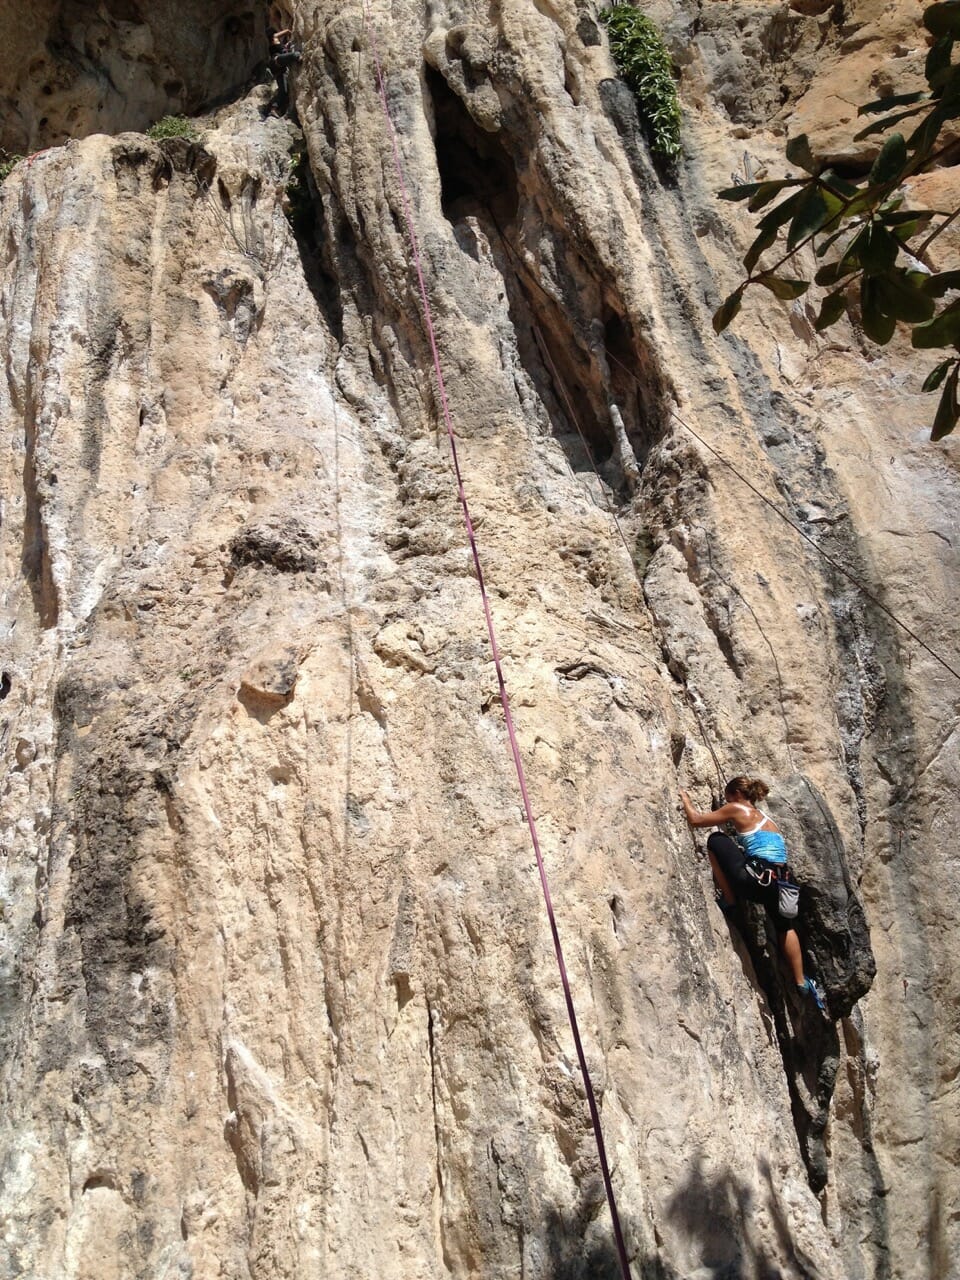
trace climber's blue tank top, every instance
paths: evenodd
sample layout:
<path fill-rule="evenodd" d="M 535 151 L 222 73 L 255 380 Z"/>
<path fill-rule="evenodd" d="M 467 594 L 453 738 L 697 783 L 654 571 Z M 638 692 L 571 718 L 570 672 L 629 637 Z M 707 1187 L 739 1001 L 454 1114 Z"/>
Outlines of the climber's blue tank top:
<path fill-rule="evenodd" d="M 770 831 L 761 830 L 748 833 L 739 833 L 736 838 L 748 857 L 756 857 L 777 865 L 785 865 L 787 861 L 787 851 L 784 839 L 781 833 Z"/>
<path fill-rule="evenodd" d="M 776 865 L 784 865 L 788 862 L 785 840 L 780 832 L 768 831 L 760 829 L 769 818 L 762 810 L 755 810 L 761 814 L 761 823 L 750 831 L 736 834 L 736 840 L 743 850 L 747 857 L 755 857 Z"/>

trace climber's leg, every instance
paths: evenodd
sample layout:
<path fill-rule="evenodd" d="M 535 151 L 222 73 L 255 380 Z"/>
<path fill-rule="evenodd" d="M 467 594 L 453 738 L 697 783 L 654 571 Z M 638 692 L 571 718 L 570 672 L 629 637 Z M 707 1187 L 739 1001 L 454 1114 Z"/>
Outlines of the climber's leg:
<path fill-rule="evenodd" d="M 737 900 L 738 889 L 741 897 L 749 897 L 750 877 L 746 872 L 743 852 L 732 838 L 721 832 L 713 832 L 707 840 L 707 853 L 713 874 L 724 900 L 724 905 L 734 905 Z"/>
<path fill-rule="evenodd" d="M 792 928 L 780 933 L 780 944 L 784 955 L 790 967 L 795 983 L 799 986 L 803 986 L 805 982 L 802 953 L 798 934 L 796 930 Z"/>

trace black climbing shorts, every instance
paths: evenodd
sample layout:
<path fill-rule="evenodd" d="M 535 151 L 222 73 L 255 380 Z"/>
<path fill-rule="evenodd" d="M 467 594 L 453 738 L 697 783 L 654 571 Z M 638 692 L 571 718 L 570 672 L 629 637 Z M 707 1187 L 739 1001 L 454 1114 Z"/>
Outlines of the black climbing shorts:
<path fill-rule="evenodd" d="M 779 894 L 775 878 L 770 885 L 762 885 L 748 872 L 746 856 L 740 846 L 729 836 L 721 832 L 714 832 L 708 838 L 707 847 L 716 859 L 737 897 L 758 903 L 764 906 L 772 917 L 778 932 L 785 932 L 796 927 L 796 919 L 784 919 L 779 910 Z"/>

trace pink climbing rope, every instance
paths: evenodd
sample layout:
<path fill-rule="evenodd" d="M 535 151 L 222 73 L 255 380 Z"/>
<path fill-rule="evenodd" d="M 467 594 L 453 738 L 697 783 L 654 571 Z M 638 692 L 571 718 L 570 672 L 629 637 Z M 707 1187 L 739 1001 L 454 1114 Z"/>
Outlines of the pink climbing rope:
<path fill-rule="evenodd" d="M 607 1158 L 599 1112 L 581 1038 L 532 805 L 529 794 L 500 657 L 494 624 L 459 462 L 455 432 L 453 427 L 421 260 L 396 132 L 390 112 L 376 37 L 369 19 L 366 0 L 362 0 L 364 26 L 370 42 L 381 105 L 390 139 L 394 163 L 423 311 L 423 319 L 431 350 L 443 418 L 449 444 L 462 512 L 480 592 L 512 756 L 537 865 L 572 1035 L 581 1072 L 611 1218 L 617 1255 L 623 1280 L 632 1279 Z"/>

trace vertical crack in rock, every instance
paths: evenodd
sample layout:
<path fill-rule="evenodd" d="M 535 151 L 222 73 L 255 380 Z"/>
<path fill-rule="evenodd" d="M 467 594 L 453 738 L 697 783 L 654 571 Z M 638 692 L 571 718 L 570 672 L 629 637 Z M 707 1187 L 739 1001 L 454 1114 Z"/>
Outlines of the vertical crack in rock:
<path fill-rule="evenodd" d="M 449 1272 L 453 1273 L 455 1269 L 448 1252 L 446 1241 L 446 1211 L 442 1150 L 442 1125 L 439 1100 L 439 1066 L 435 1039 L 434 1016 L 432 1005 L 428 999 L 426 1003 L 427 1023 L 427 1043 L 429 1060 L 431 1087 L 431 1108 L 432 1112 L 438 1201 L 437 1220 L 441 1254 L 444 1265 Z"/>
<path fill-rule="evenodd" d="M 305 278 L 316 302 L 338 344 L 342 344 L 344 338 L 341 276 L 334 258 L 334 248 L 324 203 L 301 136 L 293 143 L 291 172 L 286 191 L 286 215 L 294 235 Z M 350 230 L 344 220 L 342 230 Z"/>
<path fill-rule="evenodd" d="M 802 885 L 801 932 L 807 968 L 823 985 L 833 1017 L 846 1017 L 872 985 L 876 970 L 862 902 L 851 880 L 847 852 L 824 797 L 806 775 L 798 774 L 779 781 L 771 808 L 787 835 L 791 864 Z M 775 930 L 760 906 L 742 904 L 738 918 L 757 978 L 769 1001 L 784 1068 L 792 1114 L 812 1189 L 822 1191 L 830 1174 L 825 1135 L 840 1060 L 839 1043 L 834 1026 L 826 1024 L 808 1003 L 798 1002 L 789 981 L 784 978 Z M 731 610 L 716 598 L 716 581 L 742 602 L 768 653 L 776 679 L 776 700 L 783 723 L 787 757 L 793 761 L 782 669 L 777 651 L 748 598 L 717 568 L 708 531 L 689 521 L 699 540 L 683 539 L 684 556 L 668 545 L 657 556 L 658 562 L 673 563 L 694 589 L 688 603 L 698 610 L 705 634 L 711 636 L 740 684 L 747 676 L 739 661 L 731 662 L 737 630 Z M 657 619 L 668 667 L 685 688 L 692 656 L 680 647 L 687 644 L 691 618 L 662 618 Z M 648 576 L 648 598 L 656 618 L 661 598 L 658 569 Z"/>
<path fill-rule="evenodd" d="M 44 630 L 57 626 L 59 611 L 58 595 L 54 579 L 42 497 L 38 480 L 38 426 L 31 397 L 27 395 L 28 404 L 24 422 L 24 457 L 22 481 L 25 506 L 21 563 L 22 571 L 29 585 L 39 624 Z"/>

